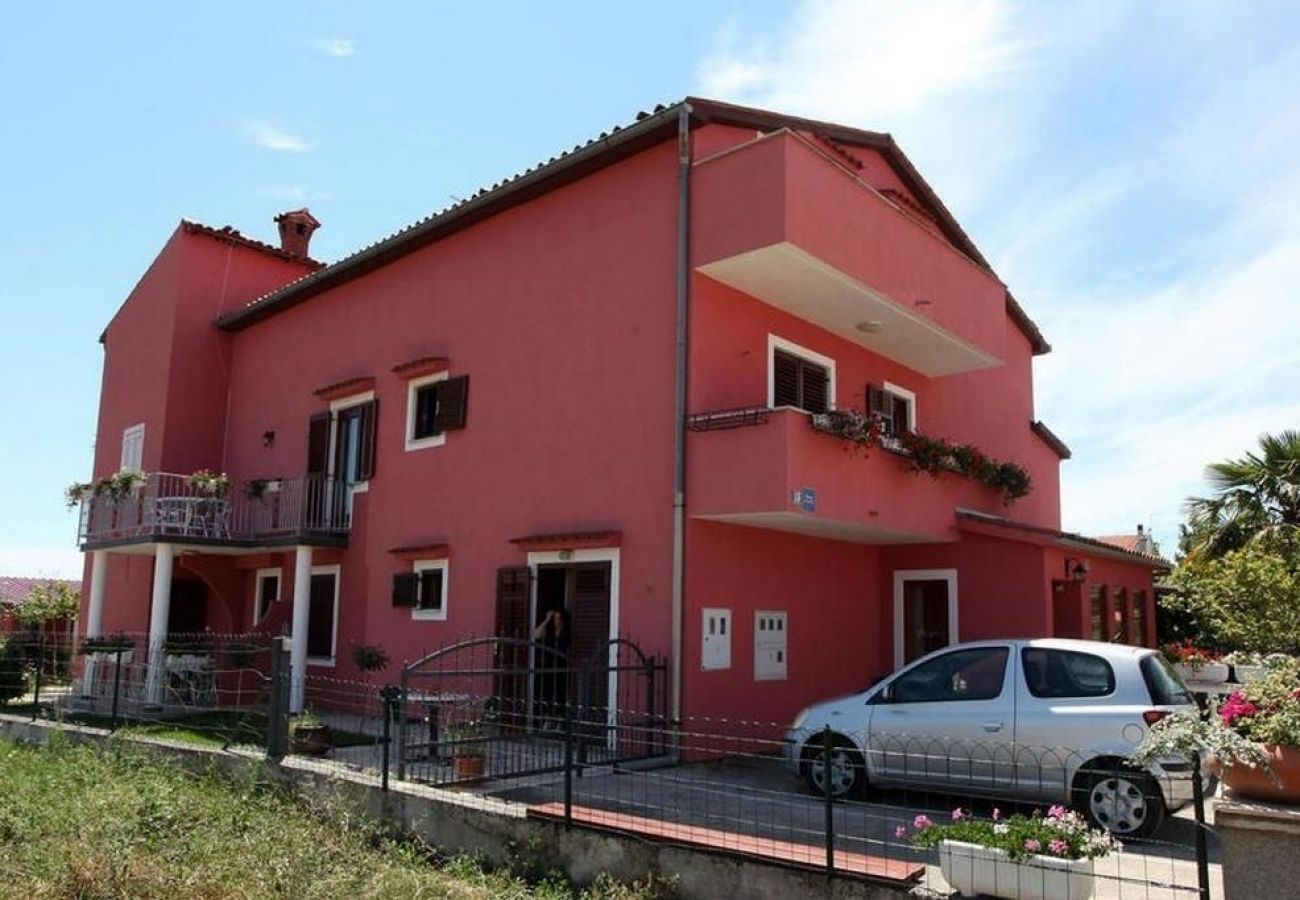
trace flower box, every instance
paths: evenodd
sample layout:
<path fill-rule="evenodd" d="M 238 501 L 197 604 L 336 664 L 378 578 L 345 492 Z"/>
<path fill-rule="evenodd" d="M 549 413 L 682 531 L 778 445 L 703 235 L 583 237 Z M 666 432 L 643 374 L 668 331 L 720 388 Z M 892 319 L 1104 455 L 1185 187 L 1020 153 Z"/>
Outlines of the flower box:
<path fill-rule="evenodd" d="M 1072 860 L 1036 854 L 1023 861 L 1014 860 L 1003 850 L 960 841 L 942 840 L 938 846 L 941 871 L 946 881 L 964 896 L 984 895 L 1024 900 L 1088 900 L 1093 894 L 1095 861 L 1091 859 Z"/>
<path fill-rule="evenodd" d="M 1264 677 L 1268 671 L 1267 667 L 1261 664 L 1233 664 L 1233 671 L 1236 680 L 1239 683 L 1247 684 L 1255 682 Z"/>
<path fill-rule="evenodd" d="M 1195 666 L 1185 663 L 1176 663 L 1175 668 L 1184 681 L 1189 683 L 1194 682 L 1204 684 L 1219 684 L 1224 683 L 1228 680 L 1229 672 L 1229 666 L 1225 664 L 1216 662 L 1208 662 Z"/>

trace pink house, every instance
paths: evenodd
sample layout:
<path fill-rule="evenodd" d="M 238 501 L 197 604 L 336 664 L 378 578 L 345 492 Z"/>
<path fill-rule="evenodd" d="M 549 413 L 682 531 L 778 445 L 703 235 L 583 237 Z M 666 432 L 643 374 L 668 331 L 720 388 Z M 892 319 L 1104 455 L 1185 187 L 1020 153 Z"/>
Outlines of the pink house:
<path fill-rule="evenodd" d="M 785 720 L 803 703 L 860 686 L 921 653 L 960 639 L 1051 634 L 1153 642 L 1153 554 L 1060 531 L 1058 465 L 1070 452 L 1034 415 L 1031 363 L 1049 344 L 889 135 L 692 98 L 656 111 L 326 266 L 306 255 L 316 222 L 305 209 L 279 216 L 281 246 L 183 221 L 104 332 L 105 362 L 94 477 L 144 471 L 144 482 L 85 499 L 81 525 L 88 591 L 81 633 L 194 631 L 291 633 L 293 671 L 353 675 L 352 646 L 378 643 L 397 661 L 471 635 L 524 635 L 552 608 L 567 612 L 574 658 L 598 654 L 620 634 L 670 662 L 673 713 Z M 229 482 L 190 477 L 201 470 L 227 474 Z M 846 432 L 874 439 L 865 452 Z M 935 474 L 912 471 L 928 458 Z"/>

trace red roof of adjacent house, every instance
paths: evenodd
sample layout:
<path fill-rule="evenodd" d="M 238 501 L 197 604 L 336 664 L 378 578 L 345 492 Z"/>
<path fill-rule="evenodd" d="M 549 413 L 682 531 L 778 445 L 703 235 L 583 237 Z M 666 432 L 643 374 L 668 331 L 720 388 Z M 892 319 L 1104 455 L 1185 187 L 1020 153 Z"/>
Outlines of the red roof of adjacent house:
<path fill-rule="evenodd" d="M 1036 535 L 1053 543 L 1096 551 L 1104 551 L 1116 557 L 1127 557 L 1130 561 L 1146 563 L 1157 569 L 1168 570 L 1172 567 L 1169 561 L 1155 553 L 1124 546 L 1112 538 L 1096 538 L 1052 528 L 1017 521 L 1004 517 L 973 510 L 958 508 L 955 513 L 959 520 Z"/>
<path fill-rule="evenodd" d="M 22 605 L 35 587 L 62 581 L 76 590 L 80 590 L 81 584 L 80 580 L 74 580 L 4 576 L 0 576 L 0 606 L 9 606 L 16 607 Z"/>
<path fill-rule="evenodd" d="M 246 236 L 231 226 L 216 228 L 192 220 L 182 219 L 182 228 L 187 233 L 204 235 L 230 243 L 256 250 L 289 261 L 299 262 L 314 269 L 324 268 L 325 263 L 306 257 L 297 256 L 273 245 Z"/>
<path fill-rule="evenodd" d="M 501 181 L 319 270 L 311 272 L 218 318 L 217 327 L 236 331 L 338 284 L 346 282 L 455 231 L 569 182 L 677 134 L 679 113 L 696 123 L 715 122 L 764 130 L 788 128 L 807 132 L 829 143 L 841 160 L 855 160 L 845 147 L 860 146 L 878 151 L 916 198 L 924 215 L 958 250 L 991 274 L 992 267 L 890 135 L 702 98 L 689 97 L 677 104 L 639 113 L 634 124 L 618 126 L 543 163 Z M 1035 355 L 1049 352 L 1051 348 L 1044 336 L 1008 291 L 1004 294 L 1007 314 L 1031 343 Z"/>
<path fill-rule="evenodd" d="M 1146 535 L 1132 534 L 1106 535 L 1096 537 L 1097 541 L 1115 546 L 1130 552 L 1145 555 L 1150 555 L 1147 549 L 1147 543 L 1149 539 Z"/>

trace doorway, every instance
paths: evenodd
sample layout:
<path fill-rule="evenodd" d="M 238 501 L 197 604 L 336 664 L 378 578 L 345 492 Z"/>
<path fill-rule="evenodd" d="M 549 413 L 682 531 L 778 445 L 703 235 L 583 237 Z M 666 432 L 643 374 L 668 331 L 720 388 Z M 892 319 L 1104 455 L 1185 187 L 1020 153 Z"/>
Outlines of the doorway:
<path fill-rule="evenodd" d="M 958 642 L 957 619 L 957 586 L 956 569 L 940 570 L 903 570 L 894 572 L 894 652 L 896 669 L 933 651 Z"/>
<path fill-rule="evenodd" d="M 591 676 L 584 681 L 583 667 L 607 646 L 611 636 L 611 562 L 593 562 L 538 565 L 532 622 L 535 640 L 567 656 L 570 677 L 560 677 L 552 670 L 564 664 L 562 658 L 542 651 L 535 651 L 536 674 L 533 694 L 540 704 L 562 705 L 566 702 L 584 704 L 577 714 L 584 721 L 604 722 L 610 691 L 608 666 L 595 663 Z"/>
<path fill-rule="evenodd" d="M 206 584 L 200 580 L 175 578 L 172 582 L 169 600 L 168 623 L 168 636 L 194 636 L 203 633 L 206 627 L 206 607 L 208 591 Z"/>

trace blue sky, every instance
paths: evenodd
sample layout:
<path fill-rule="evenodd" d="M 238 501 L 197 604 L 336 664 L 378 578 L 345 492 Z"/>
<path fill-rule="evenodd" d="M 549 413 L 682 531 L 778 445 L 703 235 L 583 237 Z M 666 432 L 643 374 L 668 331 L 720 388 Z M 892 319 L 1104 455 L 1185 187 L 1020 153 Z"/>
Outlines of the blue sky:
<path fill-rule="evenodd" d="M 157 5 L 153 14 L 111 5 L 10 4 L 0 15 L 0 262 L 6 326 L 0 373 L 6 384 L 0 454 L 12 476 L 0 502 L 0 574 L 79 574 L 72 516 L 61 507 L 61 488 L 89 473 L 101 359 L 96 337 L 183 215 L 271 240 L 275 212 L 307 204 L 323 222 L 312 252 L 329 261 L 659 103 L 694 92 L 892 132 L 1056 346 L 1037 366 L 1037 411 L 1077 453 L 1062 469 L 1064 526 L 1090 533 L 1122 532 L 1146 521 L 1171 550 L 1183 496 L 1198 489 L 1205 462 L 1245 451 L 1260 433 L 1300 423 L 1300 101 L 1300 17 L 1291 3 L 1145 2 L 1032 3 L 1001 0 L 807 0 L 802 2 L 512 5 L 418 3 Z"/>

